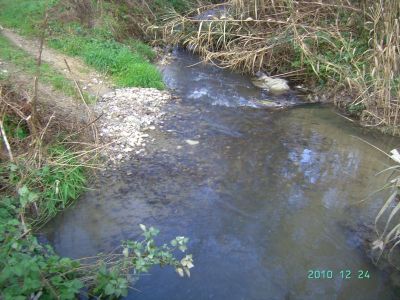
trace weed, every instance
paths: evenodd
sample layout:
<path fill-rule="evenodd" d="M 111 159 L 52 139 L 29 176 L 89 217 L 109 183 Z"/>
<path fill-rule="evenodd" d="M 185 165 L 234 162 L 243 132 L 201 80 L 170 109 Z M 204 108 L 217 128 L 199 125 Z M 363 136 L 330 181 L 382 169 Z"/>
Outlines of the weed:
<path fill-rule="evenodd" d="M 150 87 L 156 88 L 160 90 L 164 88 L 164 84 L 163 84 L 161 75 L 155 66 L 145 63 L 137 63 L 131 65 L 127 68 L 120 72 L 115 78 L 118 85 L 125 87 L 135 86 Z"/>
<path fill-rule="evenodd" d="M 6 135 L 14 139 L 21 140 L 25 138 L 29 135 L 29 129 L 26 123 L 27 122 L 21 122 L 18 118 L 12 117 L 14 116 L 5 115 L 3 122 L 5 130 Z"/>
<path fill-rule="evenodd" d="M 5 80 L 9 79 L 9 73 L 6 71 L 0 70 L 0 81 L 7 81 Z"/>
<path fill-rule="evenodd" d="M 158 235 L 158 230 L 141 225 L 144 229 L 142 241 L 126 241 L 119 250 L 108 255 L 100 255 L 93 257 L 91 262 L 60 257 L 53 250 L 50 246 L 39 244 L 36 238 L 27 231 L 23 230 L 23 226 L 18 218 L 18 202 L 12 198 L 3 198 L 0 204 L 0 253 L 0 298 L 5 299 L 24 299 L 41 297 L 45 299 L 76 299 L 79 294 L 84 294 L 83 287 L 92 296 L 111 299 L 127 296 L 132 276 L 136 278 L 142 273 L 148 271 L 152 265 L 172 265 L 182 277 L 184 272 L 189 276 L 190 270 L 193 266 L 191 255 L 186 255 L 183 259 L 179 260 L 172 255 L 175 249 L 186 247 L 187 239 L 177 238 L 170 242 L 176 246 L 166 245 L 156 246 L 154 239 Z"/>
<path fill-rule="evenodd" d="M 36 226 L 42 225 L 57 214 L 61 210 L 67 207 L 71 202 L 75 201 L 83 190 L 86 182 L 83 166 L 79 164 L 72 152 L 58 145 L 49 147 L 48 152 L 47 164 L 38 167 L 24 160 L 4 167 L 1 173 L 2 179 L 4 185 L 17 186 L 21 188 L 18 191 L 22 197 L 21 191 L 37 195 L 37 199 L 35 199 L 34 206 L 28 205 L 30 202 L 22 208 L 24 214 L 30 211 L 35 212 L 32 218 L 32 223 Z"/>
<path fill-rule="evenodd" d="M 400 197 L 399 183 L 400 179 L 399 175 L 400 155 L 397 149 L 393 149 L 388 155 L 382 150 L 372 145 L 376 149 L 384 153 L 394 161 L 393 165 L 378 173 L 390 173 L 388 177 L 387 183 L 378 191 L 389 190 L 391 195 L 387 197 L 385 202 L 381 207 L 375 219 L 375 230 L 378 238 L 372 243 L 372 248 L 374 256 L 378 262 L 382 255 L 385 255 L 390 263 L 398 270 L 398 260 L 394 259 L 398 252 L 395 251 L 400 244 L 400 225 L 398 215 L 400 209 L 400 205 L 399 201 Z"/>
<path fill-rule="evenodd" d="M 151 47 L 144 43 L 140 41 L 132 39 L 129 39 L 124 41 L 124 44 L 128 45 L 134 52 L 138 54 L 142 57 L 150 61 L 152 61 L 156 58 L 156 54 Z"/>
<path fill-rule="evenodd" d="M 193 1 L 183 0 L 155 0 L 154 3 L 154 5 L 164 9 L 167 7 L 173 8 L 179 12 L 183 12 L 191 7 L 192 4 L 193 6 Z"/>
<path fill-rule="evenodd" d="M 362 113 L 366 108 L 364 104 L 362 103 L 355 103 L 357 104 L 352 103 L 347 105 L 347 110 L 350 115 L 350 116 L 357 117 L 359 118 L 362 114 Z"/>

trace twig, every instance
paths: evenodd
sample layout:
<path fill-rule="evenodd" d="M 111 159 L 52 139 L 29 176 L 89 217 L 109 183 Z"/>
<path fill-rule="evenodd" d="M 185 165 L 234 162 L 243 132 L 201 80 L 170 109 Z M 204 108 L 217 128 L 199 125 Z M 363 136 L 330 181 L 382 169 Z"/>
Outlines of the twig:
<path fill-rule="evenodd" d="M 24 238 L 27 234 L 31 232 L 31 229 L 28 230 L 27 230 L 22 234 L 20 235 L 18 239 L 20 239 Z"/>
<path fill-rule="evenodd" d="M 30 121 L 31 125 L 32 133 L 36 138 L 37 136 L 38 131 L 37 129 L 39 124 L 38 123 L 37 113 L 38 91 L 38 86 L 40 75 L 40 69 L 42 62 L 42 55 L 44 43 L 48 21 L 48 14 L 46 9 L 44 20 L 42 26 L 42 33 L 41 31 L 39 50 L 37 60 L 37 67 L 36 74 L 34 78 L 34 93 L 31 103 L 32 101 L 32 108 Z"/>
<path fill-rule="evenodd" d="M 0 127 L 2 138 L 7 149 L 8 154 L 11 162 L 14 162 L 14 159 L 10 145 L 8 141 L 8 139 L 6 135 L 3 123 L 4 118 L 4 114 L 3 112 L 0 122 Z"/>
<path fill-rule="evenodd" d="M 344 116 L 344 115 L 337 112 L 335 112 L 337 115 L 353 123 L 354 123 L 354 119 L 353 121 L 351 118 Z"/>
<path fill-rule="evenodd" d="M 21 210 L 20 215 L 21 223 L 23 228 L 24 234 L 27 234 L 28 230 L 26 226 L 25 217 L 24 219 L 24 214 Z"/>
<path fill-rule="evenodd" d="M 81 99 L 87 110 L 92 130 L 94 141 L 95 139 L 96 145 L 98 142 L 97 130 L 93 123 L 95 122 L 91 120 L 95 119 L 94 118 L 91 110 L 87 104 L 84 97 L 83 93 L 77 81 L 73 75 L 72 71 L 66 59 L 64 57 L 64 61 L 69 72 L 74 82 L 79 94 Z"/>
<path fill-rule="evenodd" d="M 67 136 L 63 141 L 67 140 L 68 139 L 73 136 L 78 134 L 99 120 L 104 114 L 103 111 L 100 116 L 99 116 L 88 124 L 87 124 L 81 128 L 77 131 Z"/>
<path fill-rule="evenodd" d="M 46 125 L 41 134 L 40 139 L 43 140 L 43 138 L 47 130 L 47 129 L 51 122 L 54 117 L 54 111 L 53 113 L 49 119 L 49 120 Z"/>

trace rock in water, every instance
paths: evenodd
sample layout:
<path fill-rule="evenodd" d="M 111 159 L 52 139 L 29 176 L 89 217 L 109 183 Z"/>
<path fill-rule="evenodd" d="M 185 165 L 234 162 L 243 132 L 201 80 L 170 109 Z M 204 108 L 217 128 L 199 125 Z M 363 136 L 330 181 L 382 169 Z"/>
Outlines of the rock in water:
<path fill-rule="evenodd" d="M 189 140 L 185 140 L 186 143 L 192 146 L 199 144 L 199 141 L 192 140 L 188 139 Z"/>
<path fill-rule="evenodd" d="M 263 106 L 263 107 L 268 108 L 276 109 L 283 108 L 283 105 L 279 103 L 274 102 L 269 100 L 258 100 L 257 102 Z"/>
<path fill-rule="evenodd" d="M 274 78 L 270 77 L 263 73 L 259 72 L 255 75 L 258 76 L 252 79 L 252 83 L 256 86 L 260 88 L 265 89 L 272 93 L 277 94 L 283 93 L 289 91 L 290 89 L 288 82 L 284 79 L 278 78 Z"/>

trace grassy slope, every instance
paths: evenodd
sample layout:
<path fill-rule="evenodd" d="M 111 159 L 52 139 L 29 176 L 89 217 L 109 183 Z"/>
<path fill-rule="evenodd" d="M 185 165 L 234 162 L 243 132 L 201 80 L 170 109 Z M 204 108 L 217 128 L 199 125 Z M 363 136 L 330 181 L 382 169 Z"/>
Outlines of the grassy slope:
<path fill-rule="evenodd" d="M 150 61 L 154 59 L 155 55 L 150 47 L 138 41 L 129 41 L 127 45 L 116 42 L 106 28 L 85 29 L 76 24 L 61 24 L 56 21 L 50 21 L 50 29 L 49 46 L 64 52 L 64 53 L 80 57 L 87 63 L 99 71 L 106 73 L 111 76 L 118 86 L 127 87 L 152 87 L 160 89 L 164 88 L 161 75 L 155 66 Z M 37 36 L 39 33 L 39 25 L 43 17 L 43 12 L 46 7 L 46 1 L 51 6 L 58 2 L 57 0 L 50 1 L 40 0 L 16 0 L 12 1 L 0 0 L 0 24 L 7 27 L 18 29 L 21 34 L 29 36 Z"/>
<path fill-rule="evenodd" d="M 136 48 L 130 47 L 109 39 L 98 36 L 72 34 L 71 36 L 52 38 L 49 42 L 50 46 L 67 54 L 80 57 L 89 65 L 101 72 L 106 73 L 111 76 L 116 84 L 123 87 L 152 87 L 160 89 L 164 88 L 161 75 L 155 66 L 149 62 L 149 58 L 154 57 L 150 47 L 143 44 Z"/>

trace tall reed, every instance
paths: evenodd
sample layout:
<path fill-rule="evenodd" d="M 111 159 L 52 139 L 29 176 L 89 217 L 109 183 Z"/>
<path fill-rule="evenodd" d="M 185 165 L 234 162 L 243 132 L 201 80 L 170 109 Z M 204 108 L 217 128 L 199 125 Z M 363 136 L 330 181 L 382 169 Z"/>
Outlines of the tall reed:
<path fill-rule="evenodd" d="M 274 75 L 288 77 L 296 81 L 321 82 L 347 91 L 353 100 L 345 106 L 357 107 L 363 110 L 360 114 L 361 119 L 366 126 L 378 127 L 393 134 L 399 134 L 399 107 L 400 85 L 399 62 L 400 49 L 399 32 L 400 0 L 366 0 L 354 1 L 336 0 L 330 1 L 294 0 L 232 0 L 222 5 L 207 6 L 183 15 L 172 12 L 165 16 L 161 24 L 149 28 L 156 40 L 160 38 L 171 44 L 181 44 L 202 55 L 204 59 L 224 67 L 248 73 L 254 73 L 262 69 Z M 213 16 L 206 13 L 214 8 Z M 197 17 L 199 11 L 203 13 L 201 18 Z"/>

